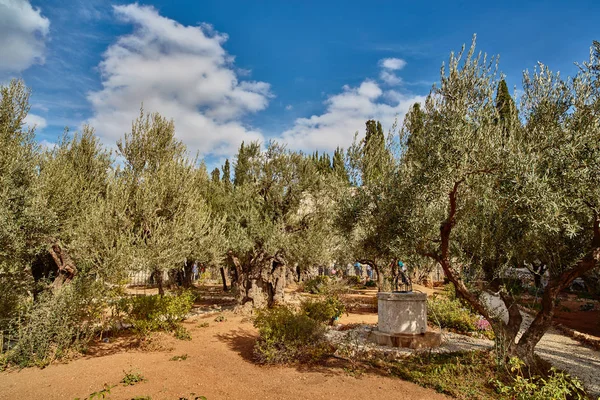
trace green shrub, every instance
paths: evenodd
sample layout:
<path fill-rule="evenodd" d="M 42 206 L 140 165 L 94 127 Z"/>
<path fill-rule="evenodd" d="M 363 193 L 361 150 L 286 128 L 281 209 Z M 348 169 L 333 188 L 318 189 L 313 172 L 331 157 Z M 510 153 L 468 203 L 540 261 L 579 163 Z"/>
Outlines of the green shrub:
<path fill-rule="evenodd" d="M 324 293 L 329 283 L 329 278 L 326 276 L 317 276 L 304 282 L 303 291 L 308 293 L 315 294 L 319 294 Z"/>
<path fill-rule="evenodd" d="M 332 349 L 325 339 L 325 328 L 323 324 L 316 321 L 302 312 L 295 312 L 290 307 L 281 306 L 276 308 L 260 310 L 253 324 L 259 331 L 259 337 L 255 345 L 254 352 L 256 360 L 260 363 L 314 362 L 331 353 Z"/>
<path fill-rule="evenodd" d="M 145 335 L 152 331 L 165 330 L 174 330 L 177 326 L 179 322 L 183 321 L 193 305 L 193 294 L 188 291 L 184 291 L 176 296 L 165 295 L 137 296 L 125 298 L 120 301 L 117 306 L 117 314 L 123 315 L 126 321 L 132 324 L 133 328 L 138 334 Z"/>
<path fill-rule="evenodd" d="M 125 372 L 125 376 L 123 378 L 120 383 L 121 383 L 125 386 L 131 386 L 144 381 L 146 380 L 145 378 L 141 373 L 137 372 L 129 371 L 131 372 L 127 372 L 123 371 Z"/>
<path fill-rule="evenodd" d="M 455 330 L 460 333 L 465 333 L 472 332 L 477 330 L 477 325 L 478 317 L 470 312 L 459 300 L 448 298 L 444 296 L 435 296 L 427 299 L 427 308 L 428 320 L 434 323 L 438 323 L 443 328 L 447 328 Z"/>
<path fill-rule="evenodd" d="M 536 376 L 528 378 L 524 376 L 523 370 L 524 362 L 514 356 L 509 361 L 511 371 L 514 375 L 511 383 L 507 385 L 497 379 L 495 383 L 499 393 L 507 396 L 512 399 L 519 400 L 538 400 L 553 399 L 557 400 L 578 399 L 585 399 L 586 396 L 583 385 L 579 379 L 573 378 L 567 374 L 559 371 L 552 367 L 549 375 L 545 378 Z"/>
<path fill-rule="evenodd" d="M 315 321 L 323 323 L 327 323 L 332 326 L 336 319 L 340 317 L 345 310 L 345 304 L 336 296 L 328 296 L 322 300 L 310 300 L 303 302 L 301 306 L 302 312 Z"/>
<path fill-rule="evenodd" d="M 365 284 L 365 287 L 377 287 L 377 283 L 376 282 L 372 280 L 368 280 Z"/>
<path fill-rule="evenodd" d="M 362 281 L 360 277 L 355 275 L 353 276 L 349 276 L 345 278 L 347 284 L 352 287 L 361 286 L 362 286 Z"/>
<path fill-rule="evenodd" d="M 189 332 L 185 327 L 181 325 L 177 325 L 174 330 L 174 336 L 176 339 L 189 341 L 193 339 L 192 338 Z"/>
<path fill-rule="evenodd" d="M 174 356 L 168 360 L 172 361 L 182 361 L 187 360 L 188 356 L 187 354 L 182 354 L 184 355 Z"/>
<path fill-rule="evenodd" d="M 106 305 L 106 293 L 100 283 L 82 278 L 76 280 L 56 291 L 43 293 L 37 301 L 30 303 L 24 313 L 18 318 L 12 321 L 11 341 L 15 344 L 5 355 L 5 363 L 22 367 L 33 366 L 45 366 L 54 360 L 64 358 L 73 352 L 84 351 L 96 332 L 102 326 L 102 313 Z"/>

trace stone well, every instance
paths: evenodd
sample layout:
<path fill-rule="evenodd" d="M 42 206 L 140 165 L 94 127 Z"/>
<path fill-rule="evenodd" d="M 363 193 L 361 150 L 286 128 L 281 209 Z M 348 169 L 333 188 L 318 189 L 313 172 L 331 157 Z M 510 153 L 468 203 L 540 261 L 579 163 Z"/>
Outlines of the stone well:
<path fill-rule="evenodd" d="M 427 330 L 427 294 L 418 292 L 382 292 L 378 294 L 378 327 L 373 332 L 373 338 L 376 343 L 395 347 L 404 347 L 416 349 L 439 346 L 441 342 L 441 334 Z"/>

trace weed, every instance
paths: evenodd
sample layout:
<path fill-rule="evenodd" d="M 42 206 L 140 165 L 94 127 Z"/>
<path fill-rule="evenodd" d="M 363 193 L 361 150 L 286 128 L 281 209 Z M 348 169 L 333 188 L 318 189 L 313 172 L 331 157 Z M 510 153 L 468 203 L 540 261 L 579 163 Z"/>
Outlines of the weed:
<path fill-rule="evenodd" d="M 204 322 L 199 324 L 198 323 L 198 328 L 205 328 L 209 327 L 209 323 L 208 322 Z"/>
<path fill-rule="evenodd" d="M 121 383 L 125 386 L 130 386 L 142 382 L 146 380 L 145 377 L 138 372 L 132 372 L 134 371 L 127 372 L 123 371 L 125 372 L 125 376 L 123 378 L 120 382 Z"/>
<path fill-rule="evenodd" d="M 174 330 L 174 336 L 176 339 L 189 341 L 193 339 L 192 338 L 189 332 L 185 327 L 181 325 L 177 325 Z"/>
<path fill-rule="evenodd" d="M 523 371 L 525 365 L 523 361 L 516 357 L 512 357 L 508 364 L 513 375 L 512 380 L 508 385 L 499 380 L 494 380 L 497 389 L 500 394 L 506 395 L 512 399 L 519 400 L 569 399 L 585 399 L 586 396 L 582 382 L 578 378 L 573 378 L 566 374 L 552 367 L 549 374 L 546 378 L 538 377 L 526 377 Z"/>
<path fill-rule="evenodd" d="M 226 317 L 222 315 L 218 315 L 214 320 L 216 322 L 224 322 L 228 319 Z"/>
<path fill-rule="evenodd" d="M 152 400 L 151 396 L 135 396 L 137 397 L 134 397 L 130 400 Z"/>
<path fill-rule="evenodd" d="M 188 355 L 186 354 L 182 354 L 184 355 L 174 356 L 171 359 L 170 357 L 170 361 L 183 361 L 187 359 L 188 357 Z"/>
<path fill-rule="evenodd" d="M 108 386 L 110 385 L 105 384 L 104 385 L 103 389 L 100 390 L 92 393 L 87 397 L 83 400 L 102 399 L 103 399 L 107 397 L 111 393 L 111 389 L 115 387 L 117 385 Z M 75 400 L 80 400 L 80 398 L 76 398 Z"/>

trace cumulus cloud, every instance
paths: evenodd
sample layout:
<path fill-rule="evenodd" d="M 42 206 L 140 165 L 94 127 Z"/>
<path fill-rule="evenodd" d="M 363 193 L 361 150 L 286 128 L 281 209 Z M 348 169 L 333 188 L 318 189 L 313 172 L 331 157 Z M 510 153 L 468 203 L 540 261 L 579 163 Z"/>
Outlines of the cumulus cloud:
<path fill-rule="evenodd" d="M 387 84 L 391 86 L 396 86 L 401 84 L 402 83 L 402 79 L 393 73 L 386 70 L 382 70 L 380 74 L 380 79 Z"/>
<path fill-rule="evenodd" d="M 380 61 L 380 65 L 385 69 L 396 71 L 394 70 L 400 70 L 405 67 L 406 63 L 406 61 L 402 59 L 396 58 L 386 58 L 381 60 Z"/>
<path fill-rule="evenodd" d="M 95 115 L 88 121 L 107 142 L 113 143 L 127 131 L 132 121 L 139 113 L 139 108 L 142 101 L 145 110 L 150 112 L 157 111 L 175 121 L 176 135 L 187 144 L 189 149 L 205 155 L 221 156 L 233 154 L 241 141 L 263 140 L 262 133 L 239 122 L 244 116 L 265 109 L 272 96 L 269 83 L 238 79 L 248 71 L 237 69 L 233 63 L 233 57 L 224 50 L 223 45 L 227 39 L 227 35 L 215 32 L 210 25 L 186 26 L 162 16 L 152 7 L 131 4 L 113 7 L 117 18 L 134 26 L 133 33 L 121 37 L 107 49 L 99 66 L 103 89 L 88 94 Z"/>
<path fill-rule="evenodd" d="M 38 115 L 30 113 L 29 112 L 24 121 L 26 126 L 29 128 L 34 128 L 39 131 L 47 127 L 47 123 L 46 119 Z"/>
<path fill-rule="evenodd" d="M 364 134 L 365 122 L 369 119 L 375 119 L 380 121 L 385 129 L 390 129 L 397 117 L 400 122 L 405 114 L 414 103 L 424 101 L 425 97 L 405 94 L 392 90 L 384 91 L 377 82 L 367 79 L 357 87 L 343 86 L 341 93 L 330 96 L 325 102 L 326 110 L 322 114 L 309 117 L 296 119 L 293 126 L 282 134 L 282 139 L 292 149 L 318 150 L 333 151 L 338 145 L 347 148 L 352 142 L 355 132 Z"/>
<path fill-rule="evenodd" d="M 49 31 L 50 21 L 42 15 L 40 9 L 32 7 L 28 0 L 0 0 L 0 72 L 19 72 L 24 70 L 35 63 L 44 63 L 45 40 Z"/>

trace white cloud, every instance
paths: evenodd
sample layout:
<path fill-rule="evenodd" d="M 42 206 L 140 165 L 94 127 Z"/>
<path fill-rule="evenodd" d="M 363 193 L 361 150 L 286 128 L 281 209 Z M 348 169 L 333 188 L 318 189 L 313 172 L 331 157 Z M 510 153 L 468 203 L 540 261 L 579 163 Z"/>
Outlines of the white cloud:
<path fill-rule="evenodd" d="M 380 79 L 387 84 L 391 86 L 396 86 L 401 84 L 402 83 L 402 79 L 394 74 L 395 73 L 384 70 L 380 72 Z"/>
<path fill-rule="evenodd" d="M 36 62 L 42 64 L 44 60 L 45 40 L 49 31 L 50 21 L 42 15 L 40 9 L 34 9 L 28 0 L 0 0 L 0 71 L 11 72 L 21 72 Z"/>
<path fill-rule="evenodd" d="M 28 113 L 24 121 L 26 126 L 29 128 L 33 128 L 35 127 L 38 131 L 43 129 L 47 127 L 47 123 L 46 119 L 38 115 L 30 113 Z"/>
<path fill-rule="evenodd" d="M 340 146 L 347 148 L 352 142 L 356 131 L 364 135 L 365 122 L 370 119 L 375 119 L 381 122 L 385 130 L 390 129 L 397 117 L 400 122 L 404 115 L 414 103 L 424 101 L 425 97 L 421 96 L 407 95 L 394 90 L 383 91 L 376 82 L 367 79 L 357 87 L 344 86 L 341 93 L 330 96 L 325 102 L 326 110 L 320 115 L 314 115 L 309 118 L 300 118 L 295 121 L 293 127 L 282 134 L 282 139 L 291 149 L 302 149 L 311 151 L 315 149 L 331 151 Z"/>
<path fill-rule="evenodd" d="M 48 150 L 53 150 L 56 146 L 57 148 L 57 143 L 48 141 L 48 140 L 43 139 L 40 143 L 43 149 Z"/>
<path fill-rule="evenodd" d="M 289 111 L 293 109 L 293 106 L 291 105 L 287 105 L 285 108 L 285 110 Z"/>
<path fill-rule="evenodd" d="M 88 121 L 107 142 L 113 143 L 126 132 L 137 115 L 142 102 L 146 111 L 157 111 L 175 121 L 176 135 L 187 144 L 190 150 L 217 156 L 234 154 L 241 141 L 263 140 L 262 133 L 239 122 L 243 116 L 265 109 L 271 95 L 269 83 L 252 81 L 239 81 L 240 71 L 233 64 L 233 58 L 222 47 L 228 36 L 214 31 L 210 25 L 194 26 L 184 26 L 173 20 L 163 17 L 152 7 L 132 5 L 114 6 L 114 11 L 118 18 L 135 26 L 132 34 L 122 36 L 107 49 L 99 66 L 103 88 L 99 91 L 88 94 L 95 115 Z"/>
<path fill-rule="evenodd" d="M 406 61 L 402 59 L 396 58 L 386 58 L 381 60 L 380 59 L 380 64 L 384 69 L 393 70 L 400 70 L 405 67 L 406 63 Z"/>

